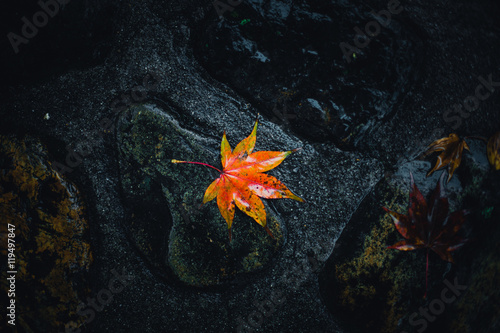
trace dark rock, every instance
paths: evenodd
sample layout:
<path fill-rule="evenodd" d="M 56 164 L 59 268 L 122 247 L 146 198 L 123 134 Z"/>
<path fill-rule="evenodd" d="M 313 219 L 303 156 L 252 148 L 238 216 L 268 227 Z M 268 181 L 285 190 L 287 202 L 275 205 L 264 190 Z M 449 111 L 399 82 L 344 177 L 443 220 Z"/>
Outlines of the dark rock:
<path fill-rule="evenodd" d="M 401 181 L 399 172 L 381 181 L 364 200 L 344 230 L 337 243 L 336 250 L 330 258 L 320 276 L 321 293 L 326 304 L 332 312 L 338 315 L 345 329 L 359 331 L 390 332 L 403 331 L 460 332 L 474 330 L 485 332 L 498 325 L 499 315 L 492 310 L 493 303 L 488 300 L 498 298 L 498 292 L 491 285 L 499 282 L 497 273 L 491 273 L 496 270 L 500 256 L 497 243 L 493 240 L 500 231 L 498 224 L 492 223 L 498 216 L 500 205 L 498 193 L 498 175 L 484 169 L 484 163 L 474 164 L 477 160 L 485 162 L 480 158 L 473 159 L 466 157 L 460 172 L 450 183 L 460 183 L 456 178 L 464 178 L 464 188 L 452 186 L 446 190 L 453 210 L 465 208 L 471 213 L 467 216 L 463 232 L 468 238 L 466 245 L 454 253 L 455 263 L 451 264 L 442 260 L 431 251 L 429 259 L 429 288 L 425 300 L 425 251 L 403 252 L 386 248 L 403 237 L 397 232 L 389 215 L 382 211 L 382 206 L 407 215 L 409 185 Z M 416 162 L 402 169 L 410 168 L 415 176 L 415 182 L 424 195 L 431 195 L 424 185 L 431 182 L 437 175 L 422 180 L 426 172 L 420 168 Z M 492 182 L 497 185 L 488 186 Z"/>
<path fill-rule="evenodd" d="M 215 164 L 218 155 L 213 152 L 218 143 L 211 139 L 203 138 L 188 130 L 181 127 L 168 112 L 152 106 L 139 106 L 126 111 L 120 119 L 118 127 L 118 141 L 121 158 L 120 163 L 122 186 L 126 204 L 130 209 L 130 217 L 127 222 L 128 233 L 147 261 L 159 269 L 165 270 L 165 263 L 177 279 L 188 285 L 201 287 L 219 285 L 228 280 L 235 280 L 240 273 L 251 272 L 262 268 L 276 256 L 280 245 L 284 240 L 283 230 L 275 214 L 271 211 L 268 217 L 270 227 L 277 240 L 272 240 L 263 229 L 249 217 L 239 213 L 233 226 L 233 241 L 229 243 L 226 223 L 220 214 L 216 205 L 212 203 L 200 208 L 204 191 L 218 175 L 208 168 L 190 165 L 175 165 L 170 162 L 174 157 L 194 161 L 200 160 Z"/>
<path fill-rule="evenodd" d="M 209 16 L 197 31 L 195 42 L 196 55 L 211 74 L 232 87 L 246 98 L 265 115 L 277 123 L 290 123 L 292 129 L 300 136 L 315 141 L 332 141 L 343 147 L 352 149 L 354 144 L 366 136 L 367 131 L 394 112 L 394 107 L 401 103 L 413 84 L 419 79 L 424 51 L 422 37 L 416 27 L 404 19 L 403 6 L 399 5 L 396 13 L 381 21 L 386 27 L 381 27 L 368 7 L 363 9 L 356 4 L 344 2 L 329 4 L 319 2 L 274 2 L 264 5 L 255 2 L 243 3 L 230 13 L 220 22 L 214 22 Z M 346 60 L 339 44 L 343 42 L 357 48 L 353 42 L 354 26 L 364 30 L 369 21 L 380 28 L 377 34 L 359 43 L 368 45 L 354 54 L 349 51 Z M 387 10 L 386 4 L 379 9 Z"/>
<path fill-rule="evenodd" d="M 0 136 L 0 181 L 1 251 L 5 259 L 2 263 L 2 279 L 9 301 L 8 306 L 14 300 L 14 318 L 2 316 L 2 327 L 7 331 L 8 321 L 13 320 L 20 331 L 54 331 L 66 325 L 81 326 L 84 319 L 76 314 L 77 307 L 89 294 L 88 274 L 92 258 L 89 227 L 80 193 L 74 185 L 52 168 L 46 150 L 38 140 L 27 136 L 21 140 L 12 137 Z"/>
<path fill-rule="evenodd" d="M 498 4 L 490 1 L 434 2 L 415 0 L 400 4 L 405 8 L 348 63 L 338 44 L 354 42 L 355 29 L 375 19 L 369 11 L 387 9 L 387 1 L 373 0 L 362 3 L 303 1 L 244 1 L 221 16 L 210 2 L 180 0 L 127 3 L 71 3 L 27 46 L 31 51 L 3 62 L 7 75 L 3 79 L 0 132 L 21 135 L 27 133 L 46 143 L 52 165 L 77 185 L 86 200 L 94 260 L 88 280 L 93 298 L 110 286 L 118 271 L 126 283 L 106 306 L 79 318 L 82 331 L 99 332 L 201 332 L 253 331 L 300 332 L 336 332 L 345 309 L 334 310 L 326 285 L 317 283 L 319 271 L 331 277 L 333 266 L 324 263 L 343 249 L 334 245 L 346 225 L 353 225 L 348 233 L 376 242 L 376 255 L 363 261 L 371 265 L 364 277 L 374 277 L 360 297 L 381 297 L 362 304 L 375 314 L 386 313 L 389 319 L 381 321 L 366 317 L 374 329 L 393 328 L 398 317 L 404 324 L 420 303 L 425 259 L 418 253 L 381 252 L 386 243 L 374 236 L 399 238 L 389 232 L 390 224 L 379 224 L 381 210 L 369 216 L 365 213 L 386 203 L 375 198 L 391 198 L 393 191 L 371 190 L 385 174 L 400 191 L 407 191 L 407 166 L 421 183 L 433 160 L 415 161 L 432 141 L 453 131 L 460 135 L 492 135 L 500 125 L 498 85 L 500 80 Z M 474 325 L 486 333 L 499 326 L 495 320 L 497 249 L 494 245 L 498 215 L 498 175 L 483 167 L 475 155 L 466 154 L 448 189 L 455 206 L 469 208 L 472 212 L 464 230 L 479 241 L 462 248 L 455 267 L 432 259 L 430 299 L 439 296 L 444 278 L 456 276 L 479 296 L 465 295 L 444 312 L 433 327 L 449 327 L 460 303 L 464 320 L 456 322 L 455 330 Z M 233 145 L 247 135 L 259 112 L 258 150 L 283 150 L 304 147 L 272 172 L 307 203 L 284 200 L 265 200 L 266 207 L 277 241 L 270 240 L 261 227 L 241 213 L 235 216 L 233 245 L 227 241 L 227 228 L 213 201 L 197 210 L 204 191 L 216 175 L 200 166 L 168 164 L 170 158 L 217 163 L 223 130 Z M 485 97 L 471 114 L 457 114 L 453 108 L 475 94 L 478 86 Z M 359 247 L 343 251 L 345 260 L 358 256 Z M 7 22 L 18 22 L 25 12 L 15 11 Z M 385 266 L 376 266 L 389 263 L 402 274 L 394 277 Z M 396 193 L 404 209 L 407 198 Z M 484 81 L 492 80 L 495 86 L 485 88 Z M 27 324 L 39 330 L 36 319 Z M 383 298 L 390 289 L 391 299 Z"/>

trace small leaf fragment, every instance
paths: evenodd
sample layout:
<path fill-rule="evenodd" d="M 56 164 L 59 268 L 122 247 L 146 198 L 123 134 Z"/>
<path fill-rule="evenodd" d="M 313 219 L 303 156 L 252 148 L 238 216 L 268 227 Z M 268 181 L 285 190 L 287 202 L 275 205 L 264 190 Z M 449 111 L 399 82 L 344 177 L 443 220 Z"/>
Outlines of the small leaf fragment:
<path fill-rule="evenodd" d="M 487 156 L 490 163 L 493 167 L 496 170 L 500 170 L 500 131 L 498 132 L 497 132 L 489 138 L 487 145 Z"/>

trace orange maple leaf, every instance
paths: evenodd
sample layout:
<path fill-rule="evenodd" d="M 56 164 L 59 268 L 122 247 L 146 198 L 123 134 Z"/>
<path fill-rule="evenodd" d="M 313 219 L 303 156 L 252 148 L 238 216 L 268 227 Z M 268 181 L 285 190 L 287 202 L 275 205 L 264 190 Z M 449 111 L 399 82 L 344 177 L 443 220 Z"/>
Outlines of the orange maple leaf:
<path fill-rule="evenodd" d="M 264 227 L 269 235 L 274 238 L 267 225 L 265 207 L 260 198 L 272 199 L 283 198 L 288 198 L 303 202 L 304 200 L 291 192 L 284 184 L 274 177 L 263 173 L 276 167 L 289 155 L 301 148 L 283 152 L 265 151 L 252 152 L 255 146 L 258 121 L 256 120 L 252 133 L 238 144 L 232 152 L 224 131 L 221 146 L 222 171 L 206 163 L 172 160 L 172 163 L 187 163 L 204 165 L 212 168 L 220 172 L 220 177 L 213 181 L 206 190 L 203 199 L 203 204 L 212 200 L 217 197 L 217 202 L 220 213 L 228 224 L 229 237 L 231 241 L 231 231 L 235 210 L 235 203 L 238 208 Z"/>
<path fill-rule="evenodd" d="M 442 152 L 438 157 L 435 165 L 427 174 L 429 177 L 433 172 L 445 167 L 448 166 L 448 177 L 447 182 L 449 182 L 452 177 L 455 170 L 460 165 L 463 152 L 464 148 L 470 151 L 470 150 L 465 140 L 459 138 L 455 133 L 452 133 L 447 137 L 442 138 L 435 141 L 428 146 L 427 150 L 424 154 L 424 156 L 431 154 L 435 152 L 442 151 Z"/>

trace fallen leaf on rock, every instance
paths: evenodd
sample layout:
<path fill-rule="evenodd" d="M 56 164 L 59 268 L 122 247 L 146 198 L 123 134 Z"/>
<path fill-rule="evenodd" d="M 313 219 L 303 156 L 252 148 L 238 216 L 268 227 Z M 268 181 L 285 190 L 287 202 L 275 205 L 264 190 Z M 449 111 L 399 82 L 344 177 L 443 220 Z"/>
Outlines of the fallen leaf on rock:
<path fill-rule="evenodd" d="M 413 177 L 410 172 L 411 179 L 409 201 L 408 215 L 404 215 L 396 212 L 391 211 L 385 207 L 383 208 L 392 218 L 397 230 L 405 239 L 387 248 L 405 251 L 409 251 L 423 248 L 427 248 L 426 271 L 426 294 L 427 292 L 428 256 L 430 250 L 434 251 L 442 259 L 449 262 L 453 262 L 451 252 L 457 250 L 467 241 L 458 234 L 458 233 L 465 221 L 465 216 L 468 212 L 464 210 L 454 212 L 448 215 L 449 209 L 449 204 L 444 191 L 444 172 L 441 176 L 432 195 L 428 204 L 414 182 Z"/>
<path fill-rule="evenodd" d="M 430 176 L 433 172 L 438 170 L 448 165 L 448 177 L 447 181 L 449 182 L 452 177 L 455 170 L 460 165 L 463 152 L 464 148 L 470 151 L 470 150 L 466 142 L 458 137 L 455 133 L 451 133 L 448 137 L 442 138 L 435 141 L 428 146 L 427 150 L 424 154 L 425 156 L 436 152 L 443 151 L 438 157 L 435 166 L 428 172 L 427 176 Z"/>
<path fill-rule="evenodd" d="M 276 167 L 289 155 L 299 149 L 283 152 L 265 151 L 252 152 L 255 145 L 258 120 L 256 120 L 252 133 L 244 139 L 232 151 L 224 131 L 221 146 L 222 171 L 206 163 L 172 160 L 172 163 L 187 163 L 204 165 L 212 168 L 220 172 L 220 177 L 213 181 L 204 193 L 203 204 L 216 198 L 219 210 L 228 225 L 229 237 L 231 241 L 231 231 L 235 210 L 235 204 L 242 211 L 264 227 L 270 236 L 274 238 L 267 225 L 265 207 L 260 198 L 272 199 L 283 198 L 288 198 L 303 202 L 303 199 L 292 193 L 284 184 L 274 177 L 263 173 Z"/>

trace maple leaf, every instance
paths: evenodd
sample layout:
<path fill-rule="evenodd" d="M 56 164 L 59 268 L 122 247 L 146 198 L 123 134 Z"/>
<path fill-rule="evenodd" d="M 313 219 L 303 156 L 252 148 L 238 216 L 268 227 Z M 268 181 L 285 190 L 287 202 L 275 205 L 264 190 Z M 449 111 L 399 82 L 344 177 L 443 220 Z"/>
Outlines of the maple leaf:
<path fill-rule="evenodd" d="M 442 152 L 438 157 L 435 165 L 427 174 L 428 177 L 434 172 L 448 165 L 448 177 L 447 182 L 449 182 L 452 177 L 455 170 L 460 165 L 463 151 L 464 148 L 470 151 L 470 150 L 465 140 L 461 140 L 455 133 L 451 133 L 448 137 L 442 138 L 435 141 L 428 146 L 427 150 L 424 154 L 424 156 L 431 154 L 435 152 L 442 151 Z"/>
<path fill-rule="evenodd" d="M 494 168 L 496 170 L 500 170 L 500 131 L 498 132 L 497 132 L 489 138 L 487 145 L 487 156 L 490 163 Z"/>
<path fill-rule="evenodd" d="M 235 210 L 235 205 L 246 214 L 251 217 L 266 230 L 269 235 L 274 238 L 267 225 L 265 208 L 261 198 L 271 199 L 288 198 L 303 202 L 304 200 L 291 192 L 284 184 L 274 177 L 263 173 L 276 167 L 289 155 L 301 148 L 283 152 L 269 151 L 252 152 L 255 146 L 258 121 L 256 120 L 252 133 L 244 139 L 232 150 L 224 132 L 221 144 L 221 151 L 222 171 L 206 163 L 172 160 L 172 163 L 187 163 L 205 165 L 218 171 L 221 175 L 209 185 L 204 194 L 203 204 L 217 198 L 217 203 L 220 213 L 228 224 L 229 238 L 231 242 L 231 231 Z"/>
<path fill-rule="evenodd" d="M 445 195 L 444 184 L 444 172 L 440 177 L 428 203 L 427 202 L 415 184 L 412 174 L 410 173 L 411 179 L 409 201 L 408 215 L 401 214 L 390 210 L 385 207 L 382 208 L 391 216 L 397 230 L 405 239 L 387 248 L 405 251 L 409 251 L 423 248 L 427 249 L 426 266 L 426 294 L 427 292 L 427 284 L 428 262 L 429 250 L 434 251 L 441 259 L 449 262 L 453 262 L 453 258 L 451 252 L 456 250 L 462 246 L 467 240 L 458 235 L 458 233 L 465 221 L 465 217 L 468 211 L 464 210 L 454 212 L 448 215 L 449 209 L 449 205 L 448 200 Z"/>

